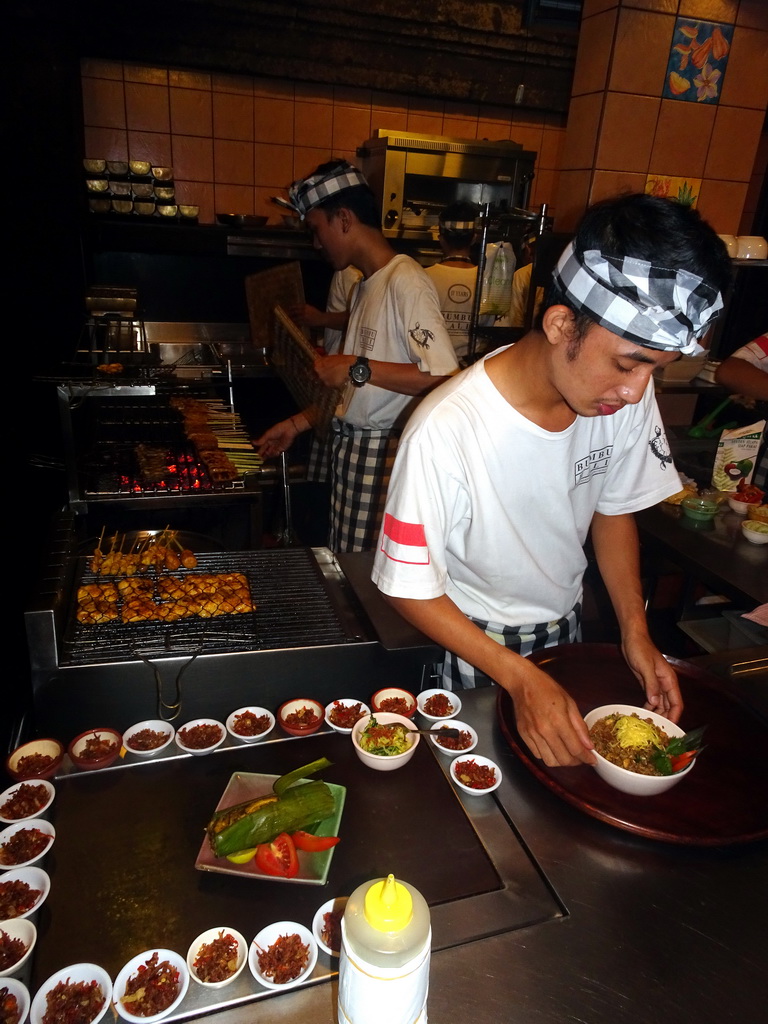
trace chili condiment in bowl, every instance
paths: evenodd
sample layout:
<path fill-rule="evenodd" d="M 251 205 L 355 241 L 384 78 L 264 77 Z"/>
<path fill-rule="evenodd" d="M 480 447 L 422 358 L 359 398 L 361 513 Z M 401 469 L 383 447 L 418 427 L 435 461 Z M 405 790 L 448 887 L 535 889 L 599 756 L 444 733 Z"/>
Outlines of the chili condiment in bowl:
<path fill-rule="evenodd" d="M 19 971 L 31 954 L 37 940 L 37 930 L 35 925 L 26 918 L 16 918 L 3 922 L 0 928 L 0 978 L 4 978 Z"/>
<path fill-rule="evenodd" d="M 145 720 L 130 727 L 123 735 L 123 744 L 127 751 L 139 757 L 144 758 L 152 757 L 168 747 L 175 737 L 175 729 L 171 724 L 162 720 Z"/>
<path fill-rule="evenodd" d="M 318 947 L 313 935 L 304 925 L 289 921 L 280 921 L 263 928 L 254 938 L 249 951 L 249 966 L 254 977 L 260 984 L 269 989 L 285 989 L 300 984 L 310 976 L 317 960 Z"/>
<path fill-rule="evenodd" d="M 16 781 L 26 781 L 34 779 L 48 779 L 54 776 L 62 763 L 64 752 L 64 747 L 58 740 L 50 738 L 42 738 L 29 741 L 16 748 L 6 759 L 6 769 L 9 775 Z"/>
<path fill-rule="evenodd" d="M 246 963 L 248 952 L 248 945 L 244 937 L 236 930 L 225 927 L 210 928 L 199 935 L 191 944 L 188 951 L 186 961 L 191 978 L 201 986 L 211 989 L 218 989 L 227 986 L 240 974 Z"/>
<path fill-rule="evenodd" d="M 342 698 L 329 703 L 325 709 L 325 722 L 335 731 L 347 735 L 351 733 L 353 727 L 358 720 L 370 714 L 370 708 L 364 703 L 351 698 Z"/>
<path fill-rule="evenodd" d="M 241 708 L 231 713 L 226 720 L 226 727 L 229 734 L 238 741 L 248 743 L 253 743 L 262 741 L 271 733 L 275 725 L 275 716 L 266 708 L 255 706 Z"/>
<path fill-rule="evenodd" d="M 82 733 L 70 742 L 68 749 L 69 757 L 76 766 L 84 770 L 96 770 L 108 767 L 118 758 L 122 745 L 122 735 L 113 728 L 95 728 Z"/>
<path fill-rule="evenodd" d="M 437 722 L 452 718 L 460 713 L 462 706 L 460 698 L 454 692 L 439 688 L 432 688 L 418 693 L 417 702 L 419 714 L 428 722 Z"/>
<path fill-rule="evenodd" d="M 303 698 L 289 700 L 282 704 L 278 710 L 277 717 L 280 726 L 292 736 L 304 736 L 316 732 L 324 722 L 325 710 L 322 704 L 313 699 Z"/>
<path fill-rule="evenodd" d="M 189 984 L 189 973 L 184 959 L 172 950 L 159 948 L 145 951 L 131 959 L 122 969 L 115 980 L 113 987 L 113 1004 L 119 1015 L 132 1024 L 145 1024 L 159 1020 L 172 1012 L 184 998 Z"/>
<path fill-rule="evenodd" d="M 55 838 L 55 828 L 51 823 L 42 819 L 27 819 L 9 826 L 0 833 L 0 869 L 7 870 L 12 868 L 29 866 L 43 857 L 50 849 Z"/>
<path fill-rule="evenodd" d="M 175 742 L 181 751 L 195 755 L 205 755 L 217 749 L 224 741 L 226 737 L 226 730 L 224 725 L 216 720 L 205 718 L 190 721 L 176 731 Z"/>
<path fill-rule="evenodd" d="M 34 996 L 30 1010 L 30 1024 L 57 1024 L 62 1021 L 77 1021 L 83 1024 L 96 1024 L 105 1014 L 110 1005 L 112 990 L 111 979 L 105 970 L 96 964 L 80 963 L 59 970 L 45 981 Z"/>
<path fill-rule="evenodd" d="M 375 692 L 370 700 L 373 712 L 384 712 L 402 715 L 411 719 L 417 710 L 417 699 L 411 692 L 399 687 L 385 687 Z"/>
<path fill-rule="evenodd" d="M 33 866 L 8 870 L 0 876 L 0 922 L 28 917 L 42 905 L 50 892 L 50 877 L 43 869 Z"/>
<path fill-rule="evenodd" d="M 502 779 L 502 774 L 497 764 L 488 757 L 472 754 L 461 754 L 452 761 L 450 767 L 450 776 L 453 782 L 465 793 L 476 796 L 489 794 L 499 787 Z"/>
<path fill-rule="evenodd" d="M 429 738 L 432 743 L 441 753 L 455 757 L 458 754 L 467 754 L 476 747 L 478 740 L 477 732 L 469 725 L 454 718 L 442 725 L 435 725 Z M 457 729 L 460 735 L 456 737 L 440 736 L 442 729 L 449 730 Z"/>
<path fill-rule="evenodd" d="M 0 822 L 11 824 L 43 814 L 52 804 L 55 794 L 55 787 L 47 780 L 18 783 L 0 794 Z"/>

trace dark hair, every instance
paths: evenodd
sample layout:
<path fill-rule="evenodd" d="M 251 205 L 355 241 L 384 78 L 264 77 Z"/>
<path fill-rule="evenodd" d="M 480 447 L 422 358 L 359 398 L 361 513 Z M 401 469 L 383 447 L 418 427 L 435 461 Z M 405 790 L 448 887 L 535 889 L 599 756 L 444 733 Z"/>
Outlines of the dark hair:
<path fill-rule="evenodd" d="M 697 211 L 672 200 L 643 194 L 627 194 L 597 203 L 587 210 L 576 231 L 574 246 L 578 254 L 595 248 L 608 256 L 622 257 L 629 256 L 672 270 L 686 270 L 700 277 L 706 284 L 722 293 L 728 289 L 731 279 L 731 263 L 725 246 L 712 227 L 700 217 Z M 535 326 L 541 330 L 543 314 L 551 305 L 564 305 L 574 313 L 576 338 L 582 337 L 595 321 L 587 311 L 575 309 L 553 280 L 547 287 Z"/>
<path fill-rule="evenodd" d="M 471 245 L 475 234 L 475 229 L 463 230 L 448 229 L 444 226 L 446 221 L 475 221 L 478 215 L 478 207 L 473 203 L 466 201 L 458 201 L 444 208 L 439 215 L 440 233 L 448 245 L 455 248 L 466 248 Z"/>
<path fill-rule="evenodd" d="M 328 218 L 336 215 L 341 208 L 349 209 L 363 225 L 381 229 L 381 215 L 375 196 L 368 185 L 357 185 L 342 190 L 314 207 L 323 211 Z M 311 174 L 326 174 L 338 169 L 348 166 L 348 161 L 336 159 L 319 165 Z"/>

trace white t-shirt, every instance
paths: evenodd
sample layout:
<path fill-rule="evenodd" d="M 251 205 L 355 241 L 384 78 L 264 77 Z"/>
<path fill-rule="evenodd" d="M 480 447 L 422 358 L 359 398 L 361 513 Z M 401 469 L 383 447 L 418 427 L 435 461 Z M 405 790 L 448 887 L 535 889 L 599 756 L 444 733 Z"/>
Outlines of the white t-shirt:
<path fill-rule="evenodd" d="M 468 334 L 477 279 L 477 267 L 449 267 L 439 263 L 425 269 L 436 288 L 443 318 L 458 358 L 466 354 L 468 349 Z"/>
<path fill-rule="evenodd" d="M 396 254 L 385 266 L 357 285 L 353 296 L 344 349 L 345 353 L 365 356 L 370 359 L 396 363 L 413 362 L 424 372 L 436 376 L 450 375 L 458 369 L 458 363 L 442 317 L 436 291 L 428 276 L 415 260 L 403 254 Z M 353 390 L 341 418 L 354 426 L 375 429 L 387 429 L 404 423 L 418 399 L 368 384 Z"/>
<path fill-rule="evenodd" d="M 732 356 L 745 360 L 764 372 L 768 372 L 768 333 L 759 336 L 734 352 Z"/>
<path fill-rule="evenodd" d="M 521 415 L 503 398 L 486 373 L 484 359 L 425 397 L 402 436 L 390 484 L 385 519 L 371 578 L 386 595 L 427 600 L 447 594 L 466 615 L 512 626 L 553 621 L 568 613 L 580 598 L 586 559 L 582 548 L 595 510 L 607 515 L 634 512 L 665 498 L 678 481 L 650 382 L 641 402 L 609 416 L 580 417 L 563 432 L 548 432 Z"/>
<path fill-rule="evenodd" d="M 345 312 L 349 309 L 354 287 L 363 274 L 355 267 L 351 265 L 344 269 L 335 272 L 330 283 L 326 306 L 326 312 Z M 341 352 L 344 332 L 325 327 L 323 346 L 327 354 L 336 354 Z"/>

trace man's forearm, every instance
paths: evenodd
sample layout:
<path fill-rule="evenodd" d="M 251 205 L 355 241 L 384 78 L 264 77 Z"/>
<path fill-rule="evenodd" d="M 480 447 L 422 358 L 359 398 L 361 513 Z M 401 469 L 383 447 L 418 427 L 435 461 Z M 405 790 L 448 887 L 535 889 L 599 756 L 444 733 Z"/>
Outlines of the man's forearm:
<path fill-rule="evenodd" d="M 640 555 L 638 535 L 634 518 L 631 514 L 608 516 L 595 513 L 592 523 L 592 541 L 599 569 L 618 620 L 623 637 L 638 630 L 647 633 L 647 626 L 640 574 Z"/>

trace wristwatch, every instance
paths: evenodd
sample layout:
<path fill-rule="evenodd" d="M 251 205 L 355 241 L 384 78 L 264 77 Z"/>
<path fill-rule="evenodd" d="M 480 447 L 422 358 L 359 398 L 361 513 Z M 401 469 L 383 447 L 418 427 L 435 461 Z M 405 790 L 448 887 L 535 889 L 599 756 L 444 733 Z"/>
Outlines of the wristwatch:
<path fill-rule="evenodd" d="M 361 387 L 371 379 L 371 370 L 368 359 L 363 356 L 358 356 L 355 362 L 349 368 L 349 377 L 354 387 Z"/>

